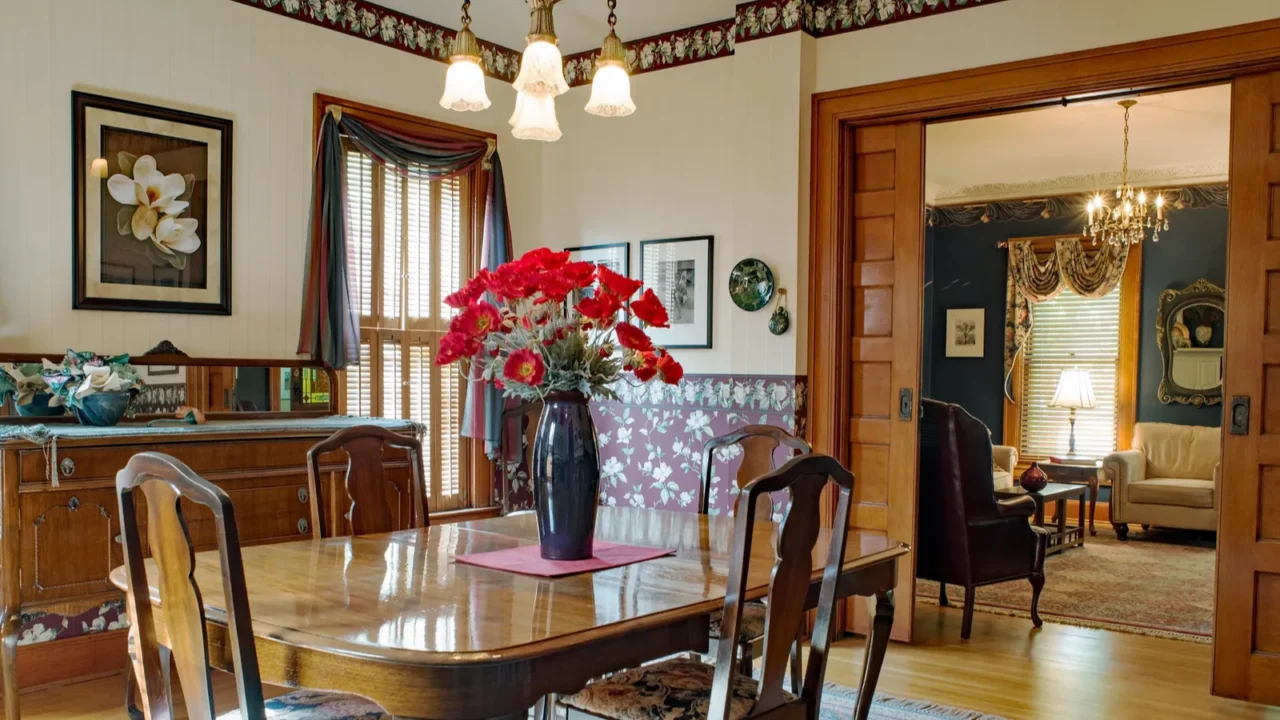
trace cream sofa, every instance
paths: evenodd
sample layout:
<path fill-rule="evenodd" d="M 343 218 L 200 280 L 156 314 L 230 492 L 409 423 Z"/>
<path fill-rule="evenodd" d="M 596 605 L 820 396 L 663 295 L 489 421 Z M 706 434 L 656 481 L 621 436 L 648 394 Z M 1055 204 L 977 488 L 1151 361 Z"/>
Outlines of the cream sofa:
<path fill-rule="evenodd" d="M 1134 431 L 1133 449 L 1113 453 L 1104 459 L 1104 470 L 1111 482 L 1110 517 L 1119 539 L 1126 540 L 1129 523 L 1174 528 L 1216 531 L 1220 494 L 1220 476 L 1221 436 L 1219 428 L 1188 426 L 1164 423 L 1136 423 Z"/>
<path fill-rule="evenodd" d="M 1018 461 L 1018 453 L 1015 447 L 1001 445 L 993 445 L 993 477 L 995 490 L 1011 488 L 1016 482 L 1013 473 Z"/>

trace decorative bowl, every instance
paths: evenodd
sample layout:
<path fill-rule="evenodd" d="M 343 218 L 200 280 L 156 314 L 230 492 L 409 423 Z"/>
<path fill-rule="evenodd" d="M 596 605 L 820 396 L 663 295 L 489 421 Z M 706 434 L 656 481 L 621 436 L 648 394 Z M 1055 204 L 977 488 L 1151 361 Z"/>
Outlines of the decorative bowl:
<path fill-rule="evenodd" d="M 17 415 L 24 417 L 55 417 L 65 414 L 65 405 L 50 406 L 49 402 L 53 397 L 50 392 L 35 393 L 30 403 L 23 405 L 15 404 Z"/>
<path fill-rule="evenodd" d="M 730 273 L 729 288 L 731 298 L 737 306 L 746 311 L 756 311 L 765 307 L 773 297 L 775 289 L 773 273 L 766 263 L 756 258 L 748 258 L 738 262 Z"/>
<path fill-rule="evenodd" d="M 123 417 L 132 398 L 132 391 L 121 391 L 117 392 L 102 392 L 89 395 L 80 400 L 78 405 L 72 405 L 72 412 L 82 425 L 86 425 L 103 427 L 116 425 Z"/>

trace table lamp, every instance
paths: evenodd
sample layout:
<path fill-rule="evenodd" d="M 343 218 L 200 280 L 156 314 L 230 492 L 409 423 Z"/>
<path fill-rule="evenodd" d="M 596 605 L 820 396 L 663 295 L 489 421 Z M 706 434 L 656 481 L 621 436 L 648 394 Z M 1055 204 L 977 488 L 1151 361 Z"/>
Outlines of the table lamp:
<path fill-rule="evenodd" d="M 1068 457 L 1074 457 L 1076 452 L 1074 429 L 1076 420 L 1076 410 L 1082 408 L 1088 409 L 1097 407 L 1089 371 L 1074 367 L 1062 371 L 1056 391 L 1048 406 L 1069 409 L 1070 433 Z"/>

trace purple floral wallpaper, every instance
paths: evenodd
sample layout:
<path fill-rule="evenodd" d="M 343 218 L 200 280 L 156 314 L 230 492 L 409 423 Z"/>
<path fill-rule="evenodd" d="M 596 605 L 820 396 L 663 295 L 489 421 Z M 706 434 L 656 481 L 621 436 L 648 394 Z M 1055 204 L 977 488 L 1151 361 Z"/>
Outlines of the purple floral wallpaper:
<path fill-rule="evenodd" d="M 592 408 L 598 434 L 601 464 L 601 504 L 698 512 L 704 442 L 748 424 L 771 424 L 803 436 L 806 383 L 804 377 L 756 375 L 688 375 L 678 387 L 654 383 L 638 386 L 623 383 L 616 387 L 619 401 L 593 403 Z M 731 509 L 737 489 L 734 479 L 742 451 L 736 445 L 716 454 L 710 500 L 712 515 Z M 532 490 L 525 462 L 517 461 L 505 465 L 511 495 L 509 509 L 532 508 Z"/>
<path fill-rule="evenodd" d="M 124 629 L 129 626 L 123 598 L 105 602 L 98 606 L 74 615 L 65 615 L 40 611 L 21 614 L 21 628 L 19 634 L 18 645 L 27 645 L 97 633 L 112 630 Z"/>

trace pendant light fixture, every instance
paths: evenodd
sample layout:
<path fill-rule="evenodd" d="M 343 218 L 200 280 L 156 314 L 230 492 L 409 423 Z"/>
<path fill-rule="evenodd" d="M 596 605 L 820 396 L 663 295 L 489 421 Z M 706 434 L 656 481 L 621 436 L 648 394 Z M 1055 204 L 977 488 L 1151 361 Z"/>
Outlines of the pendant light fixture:
<path fill-rule="evenodd" d="M 1092 238 L 1095 244 L 1100 240 L 1118 246 L 1140 245 L 1150 232 L 1153 242 L 1158 242 L 1161 230 L 1168 231 L 1170 226 L 1164 209 L 1165 199 L 1159 192 L 1155 193 L 1149 202 L 1145 191 L 1133 187 L 1129 182 L 1129 121 L 1131 108 L 1137 104 L 1137 100 L 1124 100 L 1118 104 L 1124 108 L 1124 131 L 1123 162 L 1120 185 L 1115 192 L 1115 206 L 1109 206 L 1099 192 L 1086 206 L 1088 221 L 1083 234 Z"/>
<path fill-rule="evenodd" d="M 485 89 L 485 78 L 481 63 L 481 51 L 476 37 L 469 27 L 471 19 L 469 13 L 471 0 L 465 0 L 462 4 L 461 28 L 455 36 L 443 95 L 440 101 L 441 106 L 447 109 L 463 112 L 470 111 L 480 111 L 488 108 L 491 104 Z"/>
<path fill-rule="evenodd" d="M 527 40 L 528 44 L 522 56 L 520 72 L 513 85 L 517 91 L 531 95 L 555 97 L 568 92 L 569 88 L 564 76 L 562 58 L 554 28 L 553 7 L 558 0 L 527 0 L 530 8 L 531 25 Z"/>
<path fill-rule="evenodd" d="M 609 32 L 603 42 L 592 84 L 592 94 L 584 110 L 591 114 L 603 117 L 617 117 L 628 116 L 635 112 L 636 108 L 631 96 L 629 69 L 625 47 L 615 32 L 617 0 L 608 0 L 609 14 L 608 18 Z"/>
<path fill-rule="evenodd" d="M 517 139 L 553 142 L 560 139 L 562 135 L 556 115 L 555 99 L 551 96 L 534 95 L 518 91 L 514 112 L 509 122 L 513 126 L 512 134 Z"/>

